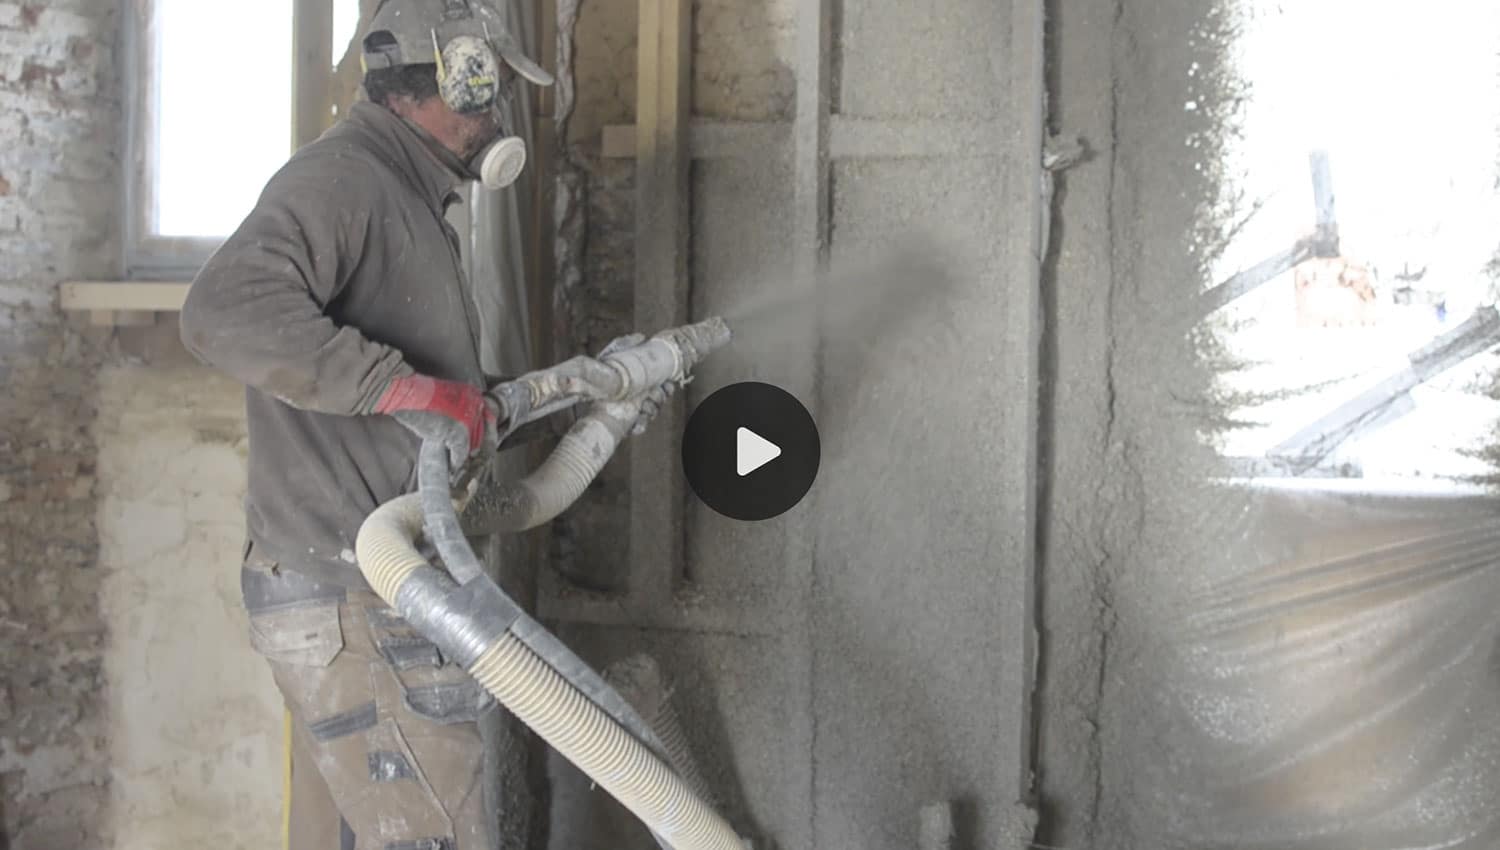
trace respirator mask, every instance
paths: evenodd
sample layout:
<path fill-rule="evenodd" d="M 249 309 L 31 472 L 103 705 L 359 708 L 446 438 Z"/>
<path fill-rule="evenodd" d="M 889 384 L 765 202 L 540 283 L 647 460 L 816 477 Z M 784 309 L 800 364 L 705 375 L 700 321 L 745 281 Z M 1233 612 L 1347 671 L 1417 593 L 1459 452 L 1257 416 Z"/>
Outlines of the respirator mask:
<path fill-rule="evenodd" d="M 505 27 L 503 17 L 485 0 L 385 0 L 374 13 L 362 58 L 365 69 L 431 62 L 436 64 L 439 95 L 447 106 L 459 114 L 473 116 L 492 112 L 499 132 L 465 162 L 459 163 L 458 172 L 489 190 L 502 189 L 516 182 L 528 159 L 524 140 L 513 134 L 506 114 L 514 109 L 510 101 L 513 84 L 518 77 L 536 85 L 549 86 L 553 77 L 527 57 Z M 378 41 L 371 40 L 377 32 L 387 37 Z"/>

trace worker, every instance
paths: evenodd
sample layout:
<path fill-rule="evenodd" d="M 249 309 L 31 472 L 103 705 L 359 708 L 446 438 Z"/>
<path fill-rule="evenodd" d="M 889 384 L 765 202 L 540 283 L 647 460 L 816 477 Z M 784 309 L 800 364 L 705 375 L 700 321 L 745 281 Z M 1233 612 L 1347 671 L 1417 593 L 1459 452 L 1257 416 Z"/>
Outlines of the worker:
<path fill-rule="evenodd" d="M 494 847 L 497 818 L 486 810 L 479 722 L 493 698 L 377 597 L 361 577 L 353 553 L 357 531 L 372 509 L 416 488 L 416 458 L 422 439 L 444 440 L 455 467 L 494 444 L 502 427 L 480 360 L 480 319 L 460 262 L 460 238 L 444 219 L 464 181 L 479 180 L 492 189 L 514 179 L 525 151 L 506 125 L 501 106 L 521 80 L 547 86 L 551 77 L 522 53 L 487 0 L 384 0 L 362 39 L 365 99 L 355 104 L 335 127 L 300 150 L 270 180 L 251 213 L 198 273 L 181 314 L 182 339 L 195 356 L 246 384 L 249 441 L 247 531 L 241 575 L 252 646 L 267 659 L 292 719 L 291 850 L 467 850 Z M 666 397 L 662 389 L 643 408 L 638 431 Z"/>

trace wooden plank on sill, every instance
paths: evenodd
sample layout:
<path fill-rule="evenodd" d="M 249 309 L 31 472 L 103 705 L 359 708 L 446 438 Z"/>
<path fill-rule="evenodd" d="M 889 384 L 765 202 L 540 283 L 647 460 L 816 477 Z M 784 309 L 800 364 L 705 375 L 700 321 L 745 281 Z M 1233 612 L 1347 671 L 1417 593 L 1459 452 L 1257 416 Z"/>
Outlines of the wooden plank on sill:
<path fill-rule="evenodd" d="M 190 284 L 185 282 L 82 281 L 74 281 L 61 284 L 60 300 L 61 308 L 66 311 L 146 311 L 175 312 L 181 309 Z"/>

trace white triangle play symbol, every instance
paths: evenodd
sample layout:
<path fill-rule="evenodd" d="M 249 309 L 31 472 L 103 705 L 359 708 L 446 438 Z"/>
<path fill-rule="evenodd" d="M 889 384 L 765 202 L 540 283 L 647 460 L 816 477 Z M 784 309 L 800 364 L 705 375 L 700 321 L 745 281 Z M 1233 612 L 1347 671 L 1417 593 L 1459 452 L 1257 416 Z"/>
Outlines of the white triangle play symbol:
<path fill-rule="evenodd" d="M 760 468 L 782 454 L 781 448 L 748 429 L 740 426 L 736 433 L 736 470 L 738 475 L 743 477 Z"/>

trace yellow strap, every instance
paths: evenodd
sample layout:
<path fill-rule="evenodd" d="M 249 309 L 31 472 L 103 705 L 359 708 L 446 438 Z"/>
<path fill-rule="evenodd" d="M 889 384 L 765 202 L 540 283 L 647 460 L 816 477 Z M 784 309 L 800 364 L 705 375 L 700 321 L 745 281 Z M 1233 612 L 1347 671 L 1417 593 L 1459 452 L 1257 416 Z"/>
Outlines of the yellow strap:
<path fill-rule="evenodd" d="M 289 710 L 284 709 L 283 726 L 283 779 L 282 824 L 283 850 L 290 850 L 290 830 L 292 787 L 292 718 Z"/>

